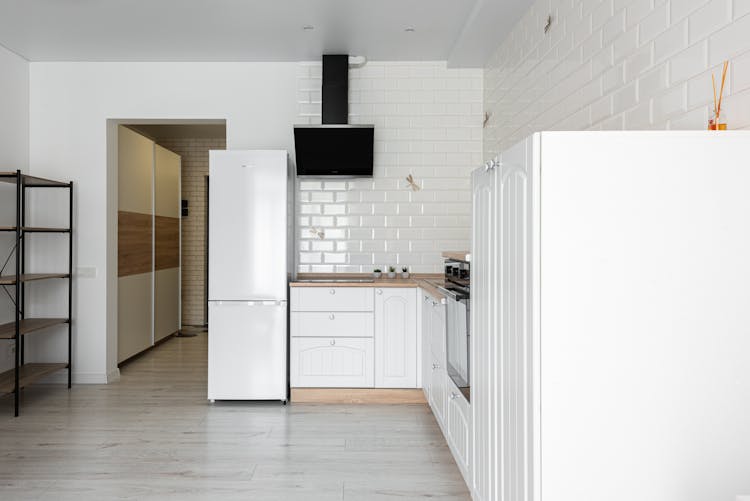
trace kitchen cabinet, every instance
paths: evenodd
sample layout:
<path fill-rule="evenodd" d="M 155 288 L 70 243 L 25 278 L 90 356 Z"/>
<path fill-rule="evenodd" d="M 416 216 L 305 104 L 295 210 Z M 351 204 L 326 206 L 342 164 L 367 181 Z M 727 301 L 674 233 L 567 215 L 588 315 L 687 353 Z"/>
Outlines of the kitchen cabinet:
<path fill-rule="evenodd" d="M 429 402 L 436 418 L 445 432 L 445 420 L 446 414 L 445 410 L 447 395 L 447 378 L 445 352 L 445 326 L 445 306 L 442 301 L 433 299 L 430 305 L 430 329 L 429 336 L 430 354 L 429 361 L 431 370 L 429 392 Z"/>
<path fill-rule="evenodd" d="M 292 387 L 342 387 L 365 388 L 374 386 L 374 372 L 373 367 L 374 355 L 372 338 L 344 337 L 332 338 L 302 337 L 296 337 L 291 340 L 290 378 Z"/>
<path fill-rule="evenodd" d="M 750 238 L 747 230 L 750 134 L 738 130 L 725 135 L 704 131 L 614 132 L 541 132 L 500 154 L 495 163 L 473 173 L 472 281 L 472 390 L 471 413 L 473 499 L 480 501 L 519 501 L 605 499 L 612 501 L 646 500 L 731 499 L 750 490 L 747 468 L 714 468 L 711 475 L 694 474 L 710 468 L 706 458 L 721 457 L 724 465 L 750 465 L 750 435 L 747 431 L 750 385 L 747 358 L 750 349 L 747 277 L 750 273 Z M 447 420 L 451 439 L 459 432 L 460 410 L 449 399 Z M 463 453 L 455 439 L 451 445 L 458 464 Z"/>
<path fill-rule="evenodd" d="M 421 333 L 420 337 L 421 341 L 421 356 L 422 386 L 425 397 L 428 402 L 430 401 L 429 391 L 431 379 L 433 359 L 431 349 L 431 332 L 432 304 L 435 300 L 428 294 L 424 291 L 420 289 L 419 300 L 420 298 L 420 309 L 419 307 Z"/>
<path fill-rule="evenodd" d="M 374 321 L 373 314 L 369 312 L 343 312 L 339 311 L 319 312 L 296 312 L 290 313 L 291 330 L 295 337 L 318 337 L 322 336 L 333 337 L 374 337 Z"/>
<path fill-rule="evenodd" d="M 447 391 L 448 395 L 447 406 L 447 426 L 448 432 L 447 437 L 457 464 L 468 484 L 471 485 L 471 474 L 470 467 L 472 459 L 471 455 L 472 443 L 472 420 L 471 407 L 454 383 L 449 377 L 447 380 Z"/>
<path fill-rule="evenodd" d="M 495 309 L 497 270 L 496 266 L 497 186 L 497 168 L 475 171 L 473 175 L 472 218 L 472 262 L 471 361 L 472 403 L 471 408 L 474 438 L 472 478 L 477 499 L 484 500 L 498 499 L 495 492 L 498 445 L 496 430 L 499 417 L 496 406 L 497 368 L 495 362 L 497 336 L 493 335 L 496 328 L 497 313 Z"/>
<path fill-rule="evenodd" d="M 375 386 L 381 388 L 416 388 L 417 372 L 417 325 L 416 318 L 417 306 L 416 302 L 417 294 L 417 288 L 375 288 Z"/>
<path fill-rule="evenodd" d="M 417 311 L 417 287 L 342 287 L 334 286 L 292 287 L 290 292 L 290 381 L 293 388 L 335 387 L 340 388 L 417 388 L 418 354 Z"/>
<path fill-rule="evenodd" d="M 374 291 L 372 287 L 333 287 L 292 287 L 290 293 L 290 299 L 292 306 L 292 311 L 320 311 L 329 312 L 333 311 L 342 312 L 356 312 L 373 311 L 374 305 L 373 301 Z"/>

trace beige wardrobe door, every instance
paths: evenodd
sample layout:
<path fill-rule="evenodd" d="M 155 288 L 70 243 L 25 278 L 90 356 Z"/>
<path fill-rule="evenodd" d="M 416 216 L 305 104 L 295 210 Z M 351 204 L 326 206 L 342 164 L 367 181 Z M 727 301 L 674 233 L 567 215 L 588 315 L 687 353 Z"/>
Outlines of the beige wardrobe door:
<path fill-rule="evenodd" d="M 153 212 L 152 203 L 154 142 L 125 127 L 120 126 L 118 132 L 118 363 L 152 346 L 153 237 Z"/>
<path fill-rule="evenodd" d="M 155 149 L 154 178 L 155 234 L 154 343 L 177 332 L 179 328 L 180 302 L 180 206 L 181 191 L 180 180 L 181 160 L 180 156 L 156 144 Z"/>

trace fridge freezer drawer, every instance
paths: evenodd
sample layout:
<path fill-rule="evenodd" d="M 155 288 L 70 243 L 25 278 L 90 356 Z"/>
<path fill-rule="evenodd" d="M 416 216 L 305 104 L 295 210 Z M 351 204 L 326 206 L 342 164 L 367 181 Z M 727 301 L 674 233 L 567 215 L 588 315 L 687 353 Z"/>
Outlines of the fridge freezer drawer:
<path fill-rule="evenodd" d="M 374 315 L 370 312 L 291 312 L 291 337 L 374 337 Z"/>
<path fill-rule="evenodd" d="M 374 311 L 374 289 L 370 287 L 292 287 L 290 292 L 291 298 L 291 311 Z"/>
<path fill-rule="evenodd" d="M 287 400 L 287 307 L 285 302 L 262 302 L 223 301 L 209 303 L 208 400 Z"/>
<path fill-rule="evenodd" d="M 290 368 L 291 387 L 374 387 L 374 350 L 372 338 L 309 338 L 301 337 L 291 339 Z"/>

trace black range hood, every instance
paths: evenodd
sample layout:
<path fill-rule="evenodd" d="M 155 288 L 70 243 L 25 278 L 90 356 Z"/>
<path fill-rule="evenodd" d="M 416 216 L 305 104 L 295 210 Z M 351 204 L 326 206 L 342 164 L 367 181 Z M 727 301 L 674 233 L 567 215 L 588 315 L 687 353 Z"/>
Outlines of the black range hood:
<path fill-rule="evenodd" d="M 298 125 L 294 128 L 297 175 L 312 177 L 371 177 L 373 172 L 373 147 L 374 125 L 348 125 L 348 87 L 349 55 L 324 55 L 322 77 L 322 125 Z"/>

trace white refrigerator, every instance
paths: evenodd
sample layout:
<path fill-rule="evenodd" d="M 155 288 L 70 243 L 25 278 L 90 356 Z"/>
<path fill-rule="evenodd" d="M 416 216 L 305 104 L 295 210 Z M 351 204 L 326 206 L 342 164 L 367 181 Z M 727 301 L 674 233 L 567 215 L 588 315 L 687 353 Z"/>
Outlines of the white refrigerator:
<path fill-rule="evenodd" d="M 287 238 L 288 164 L 286 151 L 216 151 L 209 152 L 209 246 L 208 336 L 209 342 L 208 373 L 208 400 L 287 400 L 287 340 L 288 242 Z"/>

